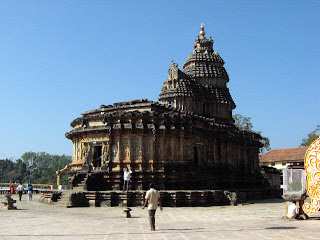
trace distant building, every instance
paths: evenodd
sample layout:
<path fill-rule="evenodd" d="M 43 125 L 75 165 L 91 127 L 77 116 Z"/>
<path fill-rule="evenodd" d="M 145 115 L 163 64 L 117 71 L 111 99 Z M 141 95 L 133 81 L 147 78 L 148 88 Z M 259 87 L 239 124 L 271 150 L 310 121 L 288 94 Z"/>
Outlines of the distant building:
<path fill-rule="evenodd" d="M 300 166 L 303 167 L 304 165 L 304 160 L 305 154 L 308 148 L 309 147 L 300 147 L 298 148 L 293 148 L 281 149 L 273 150 L 264 154 L 260 155 L 259 159 L 260 163 L 260 166 L 275 167 L 273 168 L 282 169 L 287 168 L 288 165 Z"/>

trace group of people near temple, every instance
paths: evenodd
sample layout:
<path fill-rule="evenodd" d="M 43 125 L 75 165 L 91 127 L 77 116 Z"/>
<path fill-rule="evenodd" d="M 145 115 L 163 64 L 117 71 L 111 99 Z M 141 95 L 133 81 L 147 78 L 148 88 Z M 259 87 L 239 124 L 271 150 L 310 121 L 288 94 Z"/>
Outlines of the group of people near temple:
<path fill-rule="evenodd" d="M 146 192 L 144 206 L 143 204 L 142 209 L 143 209 L 148 205 L 149 220 L 151 229 L 151 231 L 155 231 L 155 214 L 159 204 L 161 212 L 163 209 L 160 194 L 160 192 L 156 190 L 152 182 L 149 185 L 149 190 Z M 28 193 L 28 201 L 32 200 L 33 187 L 32 184 L 28 184 L 26 190 L 20 181 L 19 185 L 15 188 L 13 183 L 10 181 L 9 185 L 10 185 L 10 194 L 19 193 L 19 201 L 21 201 L 24 192 L 27 191 Z M 290 220 L 298 219 L 299 215 L 299 209 L 297 206 L 295 201 L 291 201 L 293 202 L 289 205 L 287 211 L 287 215 L 286 217 Z M 124 184 L 123 182 L 123 192 L 129 190 L 132 171 L 126 166 L 123 177 Z M 62 189 L 62 185 L 60 184 L 58 189 Z"/>
<path fill-rule="evenodd" d="M 10 181 L 9 183 L 10 189 L 10 194 L 18 193 L 19 195 L 19 200 L 20 202 L 25 191 L 27 191 L 28 201 L 30 201 L 32 200 L 33 188 L 32 184 L 28 184 L 26 189 L 25 189 L 20 181 L 19 185 L 15 188 L 14 184 Z"/>

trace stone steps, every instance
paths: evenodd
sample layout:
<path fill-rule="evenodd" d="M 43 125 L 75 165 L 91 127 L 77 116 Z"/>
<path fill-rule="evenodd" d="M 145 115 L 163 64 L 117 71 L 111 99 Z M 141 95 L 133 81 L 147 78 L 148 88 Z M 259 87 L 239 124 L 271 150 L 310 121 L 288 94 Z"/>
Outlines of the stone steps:
<path fill-rule="evenodd" d="M 87 179 L 87 177 L 84 177 L 79 183 L 74 186 L 71 190 L 63 191 L 61 196 L 59 200 L 53 205 L 57 206 L 62 207 L 70 207 L 70 197 L 73 193 L 78 192 L 83 192 L 84 190 L 85 183 Z"/>
<path fill-rule="evenodd" d="M 68 207 L 70 206 L 70 202 L 69 199 L 71 195 L 74 192 L 71 190 L 66 190 L 68 191 L 63 191 L 61 195 L 60 199 L 58 199 L 58 201 L 54 203 L 54 206 L 61 207 Z"/>

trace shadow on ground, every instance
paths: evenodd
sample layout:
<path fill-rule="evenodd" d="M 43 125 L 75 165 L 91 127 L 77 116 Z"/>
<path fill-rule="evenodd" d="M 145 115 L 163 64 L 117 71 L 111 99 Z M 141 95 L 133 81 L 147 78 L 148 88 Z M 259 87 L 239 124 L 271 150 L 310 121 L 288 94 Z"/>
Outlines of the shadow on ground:
<path fill-rule="evenodd" d="M 277 230 L 290 229 L 295 229 L 298 227 L 290 227 L 284 226 L 281 226 L 277 227 L 269 227 L 264 229 L 268 229 Z"/>

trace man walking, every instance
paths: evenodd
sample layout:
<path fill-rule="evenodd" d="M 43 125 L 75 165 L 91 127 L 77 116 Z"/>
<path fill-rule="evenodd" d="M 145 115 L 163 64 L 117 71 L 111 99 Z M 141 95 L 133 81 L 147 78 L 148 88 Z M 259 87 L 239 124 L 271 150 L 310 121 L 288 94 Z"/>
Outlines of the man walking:
<path fill-rule="evenodd" d="M 18 191 L 19 197 L 19 201 L 21 201 L 22 195 L 24 191 L 24 188 L 21 182 L 20 183 L 16 190 Z"/>
<path fill-rule="evenodd" d="M 123 192 L 124 192 L 126 188 L 127 192 L 129 189 L 129 185 L 132 172 L 128 167 L 126 167 L 124 173 L 123 177 L 124 179 Z"/>
<path fill-rule="evenodd" d="M 151 231 L 155 231 L 155 215 L 158 204 L 159 203 L 161 212 L 163 210 L 161 201 L 160 194 L 157 190 L 154 189 L 154 185 L 151 183 L 150 182 L 149 187 L 150 188 L 146 193 L 144 206 L 142 208 L 143 210 L 148 203 L 149 218 L 151 229 Z"/>

